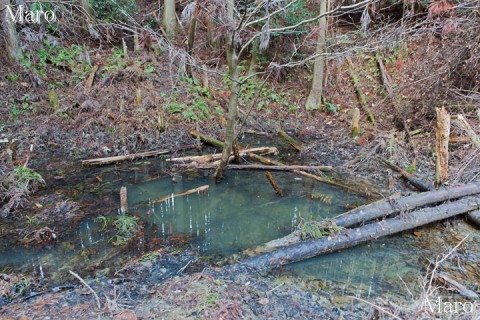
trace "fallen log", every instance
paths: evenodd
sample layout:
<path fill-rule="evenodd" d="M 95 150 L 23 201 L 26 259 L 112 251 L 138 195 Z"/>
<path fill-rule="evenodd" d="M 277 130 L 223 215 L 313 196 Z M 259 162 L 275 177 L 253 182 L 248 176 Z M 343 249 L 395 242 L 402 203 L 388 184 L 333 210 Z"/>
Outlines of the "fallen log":
<path fill-rule="evenodd" d="M 227 169 L 234 170 L 262 170 L 285 171 L 294 171 L 298 170 L 311 171 L 330 171 L 334 168 L 330 166 L 314 166 L 292 165 L 270 165 L 272 166 L 266 165 L 257 165 L 254 164 L 250 165 L 228 165 Z M 195 168 L 202 169 L 210 169 L 216 167 L 211 164 L 200 164 Z"/>
<path fill-rule="evenodd" d="M 444 187 L 438 190 L 420 193 L 395 199 L 393 198 L 388 198 L 363 206 L 354 209 L 338 216 L 332 219 L 332 223 L 338 226 L 347 228 L 358 224 L 385 217 L 394 214 L 411 210 L 428 205 L 432 205 L 443 201 L 459 199 L 466 196 L 470 196 L 480 194 L 480 184 L 469 184 L 467 185 L 452 187 Z"/>
<path fill-rule="evenodd" d="M 301 151 L 302 149 L 301 143 L 297 141 L 291 137 L 284 131 L 280 129 L 277 129 L 277 133 L 289 144 L 295 149 L 298 151 Z"/>
<path fill-rule="evenodd" d="M 480 209 L 480 197 L 467 197 L 454 202 L 447 203 L 434 207 L 417 210 L 404 215 L 370 224 L 352 229 L 348 229 L 334 235 L 314 240 L 303 241 L 303 242 L 254 257 L 247 258 L 240 261 L 239 264 L 246 265 L 260 269 L 270 268 L 287 264 L 310 258 L 316 256 L 352 247 L 365 242 L 385 236 L 390 235 L 415 228 L 461 214 Z"/>
<path fill-rule="evenodd" d="M 440 272 L 439 274 L 438 272 L 437 278 L 439 278 L 445 282 L 451 285 L 462 295 L 468 298 L 473 299 L 478 299 L 479 295 L 473 291 L 469 289 L 468 288 L 457 281 L 444 272 Z"/>
<path fill-rule="evenodd" d="M 195 130 L 190 130 L 190 135 L 191 133 L 192 137 L 200 139 L 202 141 L 207 144 L 221 148 L 225 147 L 224 146 L 224 142 L 221 141 L 212 137 L 209 137 Z"/>
<path fill-rule="evenodd" d="M 368 106 L 365 95 L 361 87 L 357 76 L 353 68 L 353 64 L 350 58 L 347 58 L 347 61 L 351 78 L 359 101 L 362 108 L 367 114 L 369 119 L 372 123 L 376 123 L 375 122 L 374 114 Z"/>
<path fill-rule="evenodd" d="M 150 203 L 160 203 L 176 197 L 178 197 L 185 196 L 190 194 L 203 192 L 209 189 L 209 185 L 205 185 L 200 187 L 188 190 L 178 194 L 174 194 L 150 201 Z"/>
<path fill-rule="evenodd" d="M 170 153 L 170 150 L 169 150 L 163 149 L 165 150 L 160 150 L 144 152 L 126 155 L 101 158 L 82 160 L 82 165 L 96 166 L 97 165 L 104 165 L 108 164 L 121 162 L 123 161 L 132 160 L 140 158 L 149 157 L 160 155 Z"/>
<path fill-rule="evenodd" d="M 295 169 L 297 170 L 292 170 L 293 173 L 307 177 L 323 183 L 331 184 L 351 191 L 355 193 L 360 194 L 365 197 L 370 198 L 378 199 L 378 196 L 373 195 L 372 193 L 367 190 L 370 188 L 359 189 L 361 188 L 355 188 L 351 186 L 335 181 L 331 179 L 324 178 L 301 170 Z M 257 155 L 251 154 L 250 158 L 258 161 L 266 165 L 270 165 L 283 166 L 283 163 L 263 157 Z M 333 171 L 334 169 L 332 166 L 331 169 L 325 169 L 320 171 Z"/>
<path fill-rule="evenodd" d="M 273 189 L 274 189 L 276 194 L 280 196 L 283 196 L 283 193 L 281 189 L 278 185 L 274 179 L 272 175 L 268 170 L 266 173 L 266 176 Z"/>
<path fill-rule="evenodd" d="M 253 153 L 248 153 L 249 157 L 253 160 L 255 160 L 265 165 L 275 165 L 280 166 L 284 165 L 283 163 L 275 160 L 270 159 L 257 155 Z"/>
<path fill-rule="evenodd" d="M 407 180 L 416 188 L 420 191 L 424 192 L 433 190 L 433 186 L 431 186 L 427 184 L 401 168 L 380 157 L 377 157 L 378 160 L 389 168 L 399 173 L 403 177 Z"/>
<path fill-rule="evenodd" d="M 470 125 L 466 120 L 463 115 L 457 115 L 455 121 L 456 119 L 455 123 L 464 130 L 465 130 L 467 134 L 474 146 L 478 149 L 480 149 L 480 139 L 478 135 L 475 132 Z"/>
<path fill-rule="evenodd" d="M 179 162 L 183 163 L 196 161 L 197 162 L 209 162 L 221 159 L 222 153 L 217 153 L 213 154 L 198 156 L 189 156 L 173 158 L 165 160 L 168 162 Z M 256 148 L 246 149 L 239 152 L 241 157 L 253 154 L 253 153 L 268 154 L 274 154 L 278 153 L 278 149 L 275 147 L 258 147 Z"/>
<path fill-rule="evenodd" d="M 480 184 L 470 184 L 462 186 L 443 188 L 439 190 L 415 194 L 409 196 L 397 198 L 391 197 L 366 205 L 356 208 L 330 219 L 325 220 L 325 225 L 334 225 L 340 227 L 348 228 L 359 224 L 386 217 L 395 214 L 413 210 L 427 205 L 431 205 L 445 201 L 458 199 L 467 196 L 471 196 L 480 194 Z M 288 245 L 301 242 L 300 232 L 297 230 L 286 236 L 271 241 L 254 249 L 253 252 L 264 252 Z M 480 211 L 473 211 L 467 214 L 470 220 L 480 226 Z"/>
<path fill-rule="evenodd" d="M 480 210 L 476 210 L 478 211 L 472 211 L 467 214 L 467 220 L 469 221 L 478 227 L 480 227 Z"/>

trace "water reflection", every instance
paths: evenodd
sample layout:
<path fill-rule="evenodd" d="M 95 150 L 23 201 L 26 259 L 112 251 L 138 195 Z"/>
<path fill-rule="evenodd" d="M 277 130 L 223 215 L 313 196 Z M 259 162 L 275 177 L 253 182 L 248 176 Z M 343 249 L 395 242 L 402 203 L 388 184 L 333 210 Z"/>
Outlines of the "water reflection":
<path fill-rule="evenodd" d="M 228 255 L 288 234 L 297 226 L 301 219 L 308 220 L 330 217 L 342 212 L 346 202 L 357 202 L 361 199 L 353 195 L 349 195 L 341 190 L 325 185 L 317 185 L 309 181 L 296 179 L 294 175 L 286 173 L 276 173 L 275 177 L 278 183 L 284 190 L 285 197 L 278 197 L 273 190 L 262 172 L 240 172 L 231 174 L 220 184 L 214 184 L 208 177 L 195 179 L 179 178 L 174 186 L 169 179 L 154 181 L 138 186 L 129 186 L 129 203 L 147 203 L 157 197 L 160 198 L 166 195 L 179 193 L 204 185 L 210 185 L 208 192 L 204 194 L 193 194 L 178 198 L 171 198 L 163 202 L 149 205 L 145 208 L 138 206 L 147 222 L 156 226 L 157 235 L 165 238 L 172 235 L 187 235 L 192 237 L 192 243 L 198 251 L 204 254 L 215 254 Z M 332 203 L 328 204 L 310 198 L 312 193 L 320 193 L 332 196 Z"/>

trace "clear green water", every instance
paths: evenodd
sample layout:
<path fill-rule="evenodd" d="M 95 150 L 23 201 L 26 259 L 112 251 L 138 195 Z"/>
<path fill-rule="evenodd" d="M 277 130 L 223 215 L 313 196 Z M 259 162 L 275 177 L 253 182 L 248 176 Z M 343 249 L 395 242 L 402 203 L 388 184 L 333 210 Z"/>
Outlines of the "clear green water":
<path fill-rule="evenodd" d="M 275 194 L 263 172 L 229 172 L 228 176 L 219 184 L 214 183 L 209 177 L 197 177 L 192 179 L 177 177 L 177 183 L 173 184 L 170 179 L 162 179 L 137 186 L 133 185 L 128 187 L 128 203 L 139 203 L 199 187 L 203 185 L 210 185 L 206 194 L 193 194 L 179 198 L 170 199 L 164 202 L 146 206 L 143 210 L 139 207 L 146 222 L 156 226 L 157 236 L 166 237 L 175 234 L 192 236 L 192 246 L 202 254 L 228 255 L 288 234 L 297 226 L 301 219 L 308 220 L 330 217 L 343 212 L 346 203 L 357 203 L 363 200 L 355 195 L 350 195 L 334 187 L 321 185 L 289 173 L 274 173 L 274 177 L 286 196 L 280 197 Z M 312 193 L 321 193 L 331 197 L 333 203 L 327 204 L 311 198 Z"/>
<path fill-rule="evenodd" d="M 301 221 L 326 218 L 345 212 L 347 205 L 364 203 L 364 199 L 338 188 L 289 173 L 277 172 L 272 173 L 286 196 L 277 197 L 262 171 L 241 172 L 229 171 L 225 180 L 218 184 L 211 180 L 209 172 L 201 172 L 193 176 L 176 176 L 176 183 L 169 177 L 147 182 L 148 178 L 162 171 L 152 171 L 148 164 L 131 172 L 109 170 L 84 173 L 85 185 L 93 186 L 88 192 L 83 186 L 84 195 L 77 200 L 84 204 L 112 202 L 114 208 L 109 215 L 117 215 L 119 210 L 118 190 L 125 184 L 128 191 L 129 213 L 138 217 L 144 231 L 143 236 L 127 248 L 120 249 L 108 243 L 110 235 L 105 234 L 99 222 L 89 218 L 83 221 L 69 232 L 61 235 L 57 244 L 43 248 L 34 247 L 28 248 L 18 245 L 0 245 L 0 271 L 8 267 L 27 274 L 34 274 L 60 284 L 70 269 L 82 274 L 88 273 L 102 269 L 111 270 L 132 258 L 155 248 L 147 244 L 157 240 L 188 239 L 190 247 L 201 255 L 226 256 L 285 235 L 291 232 Z M 433 228 L 420 237 L 415 237 L 410 233 L 384 238 L 346 250 L 283 267 L 278 274 L 326 283 L 337 290 L 366 297 L 388 294 L 409 296 L 404 281 L 410 288 L 418 282 L 426 258 L 432 259 L 446 248 L 455 246 L 457 240 Z M 182 192 L 208 184 L 208 192 L 170 199 L 161 203 L 151 204 L 151 200 Z M 312 194 L 322 194 L 331 198 L 331 204 L 312 199 Z M 477 255 L 480 251 L 478 247 L 471 247 L 472 252 Z M 104 182 L 99 184 L 97 176 L 101 176 Z M 467 228 L 464 233 L 473 232 Z M 62 186 L 69 189 L 75 186 Z"/>

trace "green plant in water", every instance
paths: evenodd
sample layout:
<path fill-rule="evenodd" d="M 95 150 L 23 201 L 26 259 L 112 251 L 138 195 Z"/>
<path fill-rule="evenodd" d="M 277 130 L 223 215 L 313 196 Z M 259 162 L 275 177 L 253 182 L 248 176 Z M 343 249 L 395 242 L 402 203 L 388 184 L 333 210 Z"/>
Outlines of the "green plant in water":
<path fill-rule="evenodd" d="M 14 179 L 20 188 L 24 190 L 28 195 L 28 192 L 34 188 L 39 185 L 46 185 L 45 181 L 40 174 L 31 169 L 27 167 L 19 166 L 14 167 L 13 175 Z"/>
<path fill-rule="evenodd" d="M 111 243 L 118 246 L 123 245 L 128 243 L 135 233 L 137 229 L 138 223 L 138 218 L 124 214 L 120 214 L 120 215 L 112 217 L 100 216 L 95 219 L 101 226 L 102 230 L 105 230 L 115 232 L 114 236 L 108 240 Z"/>
<path fill-rule="evenodd" d="M 12 292 L 12 297 L 15 298 L 25 295 L 31 285 L 31 283 L 30 279 L 23 277 L 17 282 L 13 285 Z"/>
<path fill-rule="evenodd" d="M 101 224 L 101 228 L 102 230 L 106 230 L 108 227 L 110 223 L 111 218 L 110 220 L 108 217 L 101 215 L 103 216 L 99 216 L 94 220 L 97 222 L 100 224 Z"/>
<path fill-rule="evenodd" d="M 119 215 L 113 219 L 113 227 L 118 231 L 112 239 L 112 243 L 117 246 L 127 244 L 133 236 L 138 225 L 137 220 L 139 219 L 136 217 L 125 215 Z"/>
<path fill-rule="evenodd" d="M 311 197 L 313 198 L 311 199 L 315 199 L 319 200 L 324 203 L 328 205 L 331 205 L 333 200 L 333 195 L 328 195 L 320 193 L 312 193 Z"/>

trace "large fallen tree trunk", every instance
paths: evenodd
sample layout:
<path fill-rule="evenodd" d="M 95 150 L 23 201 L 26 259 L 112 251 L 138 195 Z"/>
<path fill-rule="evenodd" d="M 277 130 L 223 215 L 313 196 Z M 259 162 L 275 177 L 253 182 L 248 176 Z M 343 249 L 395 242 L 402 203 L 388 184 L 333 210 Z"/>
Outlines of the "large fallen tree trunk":
<path fill-rule="evenodd" d="M 421 193 L 399 198 L 391 197 L 363 206 L 354 209 L 337 216 L 324 222 L 326 226 L 333 225 L 348 228 L 359 224 L 386 217 L 391 215 L 416 209 L 425 206 L 430 205 L 449 200 L 455 200 L 462 197 L 480 194 L 480 184 L 471 184 L 455 187 L 444 187 L 440 190 Z M 297 230 L 284 237 L 270 241 L 253 249 L 253 252 L 261 253 L 271 251 L 278 248 L 295 244 L 301 242 L 300 238 L 301 234 L 300 230 Z M 474 222 L 479 221 L 480 227 L 480 214 L 476 214 L 472 211 L 469 215 L 470 221 Z"/>
<path fill-rule="evenodd" d="M 480 194 L 480 184 L 470 184 L 466 185 L 453 187 L 444 187 L 438 190 L 420 193 L 400 198 L 387 198 L 368 205 L 362 206 L 342 214 L 334 218 L 332 222 L 337 226 L 346 227 L 350 227 L 362 223 L 381 218 L 396 213 L 412 210 L 419 207 L 435 204 L 442 201 L 458 199 L 462 197 Z"/>
<path fill-rule="evenodd" d="M 315 240 L 304 241 L 300 243 L 257 256 L 245 259 L 238 263 L 261 269 L 274 267 L 291 263 L 306 259 L 323 254 L 337 251 L 343 249 L 352 247 L 370 240 L 404 231 L 461 214 L 480 209 L 480 197 L 467 197 L 453 202 L 447 203 L 434 207 L 421 209 L 393 218 L 352 229 L 345 230 L 337 234 Z"/>

